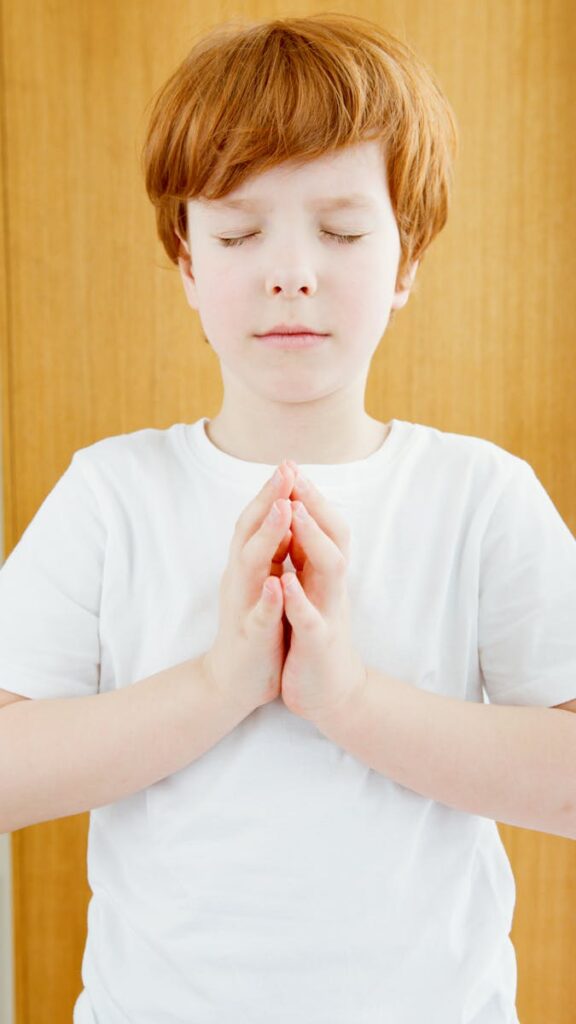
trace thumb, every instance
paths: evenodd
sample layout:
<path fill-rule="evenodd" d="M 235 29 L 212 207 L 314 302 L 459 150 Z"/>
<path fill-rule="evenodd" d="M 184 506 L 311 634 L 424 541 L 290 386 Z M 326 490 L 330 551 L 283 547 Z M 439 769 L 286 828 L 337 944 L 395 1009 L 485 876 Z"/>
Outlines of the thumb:
<path fill-rule="evenodd" d="M 284 573 L 281 578 L 281 585 L 283 593 L 286 615 L 289 622 L 293 625 L 296 618 L 301 617 L 303 590 L 297 576 L 296 572 L 290 571 Z"/>
<path fill-rule="evenodd" d="M 308 598 L 304 588 L 298 577 L 296 572 L 288 571 L 281 576 L 286 616 L 292 626 L 299 625 L 308 629 L 322 625 L 322 618 L 320 614 Z"/>
<path fill-rule="evenodd" d="M 271 575 L 266 578 L 263 585 L 260 599 L 257 606 L 259 612 L 263 612 L 266 619 L 270 618 L 271 614 L 275 613 L 276 616 L 283 614 L 283 598 L 282 587 L 278 577 Z"/>
<path fill-rule="evenodd" d="M 278 578 L 272 575 L 266 577 L 262 586 L 259 599 L 250 611 L 250 618 L 258 628 L 266 633 L 270 630 L 271 626 L 276 626 L 282 619 L 284 611 L 284 605 L 281 586 Z"/>

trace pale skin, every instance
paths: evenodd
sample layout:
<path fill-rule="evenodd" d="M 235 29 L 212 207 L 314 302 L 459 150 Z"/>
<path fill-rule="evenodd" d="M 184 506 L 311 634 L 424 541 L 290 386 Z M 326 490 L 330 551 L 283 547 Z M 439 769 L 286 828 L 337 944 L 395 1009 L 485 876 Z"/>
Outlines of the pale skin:
<path fill-rule="evenodd" d="M 346 584 L 346 560 L 350 536 L 348 528 L 312 482 L 304 490 L 295 479 L 291 494 L 291 557 L 297 572 L 281 576 L 281 592 L 271 599 L 281 599 L 293 632 L 282 675 L 282 698 L 292 712 L 312 720 L 325 735 L 374 769 L 413 791 L 459 810 L 518 826 L 576 839 L 576 718 L 567 712 L 576 710 L 575 700 L 551 708 L 510 706 L 462 701 L 418 689 L 366 665 L 351 640 L 349 599 Z M 309 515 L 301 521 L 294 513 L 300 503 L 305 504 Z M 296 575 L 295 590 L 287 590 L 287 580 Z M 297 464 L 288 465 L 297 474 Z"/>
<path fill-rule="evenodd" d="M 188 202 L 188 241 L 181 239 L 180 273 L 187 301 L 199 313 L 204 332 L 218 358 L 224 391 L 221 409 L 208 423 L 208 436 L 216 446 L 237 458 L 274 465 L 289 457 L 300 463 L 340 463 L 364 458 L 382 445 L 390 426 L 366 414 L 364 396 L 370 361 L 386 330 L 392 310 L 400 310 L 408 300 L 419 263 L 413 263 L 403 281 L 397 281 L 400 253 L 400 237 L 390 199 L 380 145 L 370 142 L 301 166 L 280 165 L 250 179 L 224 199 L 245 200 L 258 204 L 251 210 L 227 209 L 218 202 L 195 199 Z M 329 334 L 321 348 L 299 351 L 265 350 L 254 337 L 279 323 L 299 323 Z M 349 193 L 361 194 L 370 205 L 365 208 L 322 209 L 316 203 Z M 356 238 L 351 242 L 338 242 L 337 234 Z"/>
<path fill-rule="evenodd" d="M 317 489 L 292 483 L 299 464 L 341 463 L 365 458 L 384 443 L 390 426 L 369 416 L 364 409 L 364 392 L 371 359 L 387 327 L 391 311 L 401 309 L 408 300 L 418 265 L 415 261 L 402 281 L 398 280 L 400 238 L 390 200 L 382 154 L 377 143 L 364 144 L 301 166 L 286 163 L 248 180 L 228 198 L 251 200 L 253 208 L 238 210 L 197 199 L 188 202 L 188 239 L 181 239 L 180 272 L 187 300 L 199 313 L 205 333 L 219 360 L 224 388 L 222 408 L 208 423 L 209 440 L 233 457 L 280 466 L 293 485 L 284 508 L 287 534 L 270 574 L 279 579 L 270 600 L 282 601 L 289 639 L 282 677 L 282 698 L 292 712 L 311 719 L 331 739 L 375 769 L 419 793 L 458 809 L 524 827 L 576 838 L 576 718 L 560 711 L 576 711 L 576 698 L 554 708 L 513 707 L 457 701 L 391 678 L 366 665 L 352 642 L 346 581 L 349 529 Z M 329 335 L 324 346 L 299 352 L 259 348 L 254 336 L 281 322 L 299 322 Z M 369 199 L 371 207 L 326 211 L 317 202 L 352 192 Z M 280 562 L 289 551 L 296 573 L 283 573 Z M 294 515 L 297 500 L 306 506 L 310 516 L 301 522 Z M 358 236 L 351 244 L 335 241 L 337 234 Z M 295 592 L 287 591 L 287 578 L 295 578 Z"/>

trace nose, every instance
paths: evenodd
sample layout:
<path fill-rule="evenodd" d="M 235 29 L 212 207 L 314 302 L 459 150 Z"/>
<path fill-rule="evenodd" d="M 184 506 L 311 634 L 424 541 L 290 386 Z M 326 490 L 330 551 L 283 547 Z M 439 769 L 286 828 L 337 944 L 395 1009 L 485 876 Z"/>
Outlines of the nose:
<path fill-rule="evenodd" d="M 315 294 L 317 287 L 316 275 L 309 269 L 303 268 L 299 270 L 294 268 L 288 269 L 278 269 L 267 274 L 266 281 L 266 291 L 272 295 L 282 293 L 289 297 L 295 296 L 302 292 L 309 295 Z"/>

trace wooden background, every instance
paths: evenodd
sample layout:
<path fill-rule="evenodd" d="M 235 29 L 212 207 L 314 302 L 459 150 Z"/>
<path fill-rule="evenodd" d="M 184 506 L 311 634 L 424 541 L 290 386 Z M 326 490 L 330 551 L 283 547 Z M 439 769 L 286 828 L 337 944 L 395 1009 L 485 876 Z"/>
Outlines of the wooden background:
<path fill-rule="evenodd" d="M 396 417 L 486 438 L 530 461 L 572 532 L 576 532 L 576 362 L 574 354 L 575 206 L 574 202 L 576 6 L 567 0 L 409 0 L 349 3 L 201 3 L 188 0 L 97 0 L 0 0 L 2 193 L 1 386 L 5 556 L 9 553 L 76 450 L 106 436 L 215 415 L 222 399 L 219 365 L 184 297 L 177 269 L 168 262 L 156 238 L 154 216 L 140 176 L 139 155 L 151 97 L 201 32 L 230 17 L 290 16 L 337 9 L 375 20 L 411 44 L 434 69 L 457 114 L 461 144 L 453 206 L 447 226 L 429 251 L 406 309 L 400 312 L 372 362 L 366 410 L 383 421 Z M 16 1024 L 68 1024 L 79 990 L 89 891 L 86 878 L 87 813 L 23 829 L 13 835 Z M 576 844 L 568 840 L 500 825 L 518 885 L 513 937 L 518 957 L 518 1011 L 522 1024 L 570 1024 L 576 1003 Z"/>

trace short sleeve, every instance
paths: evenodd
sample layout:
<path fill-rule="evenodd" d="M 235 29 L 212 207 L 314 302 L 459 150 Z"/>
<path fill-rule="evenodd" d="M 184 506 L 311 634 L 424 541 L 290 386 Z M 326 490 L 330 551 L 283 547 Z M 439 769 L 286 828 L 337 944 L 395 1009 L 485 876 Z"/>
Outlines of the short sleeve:
<path fill-rule="evenodd" d="M 95 493 L 88 481 L 79 452 L 75 452 L 67 469 L 45 499 L 0 570 L 0 688 L 31 698 L 43 698 L 90 695 L 98 692 L 100 663 L 99 614 L 105 546 L 105 531 Z"/>
<path fill-rule="evenodd" d="M 576 541 L 531 466 L 525 460 L 517 459 L 495 505 L 483 540 L 480 569 L 478 643 L 483 683 L 490 703 L 553 706 L 576 698 Z"/>

